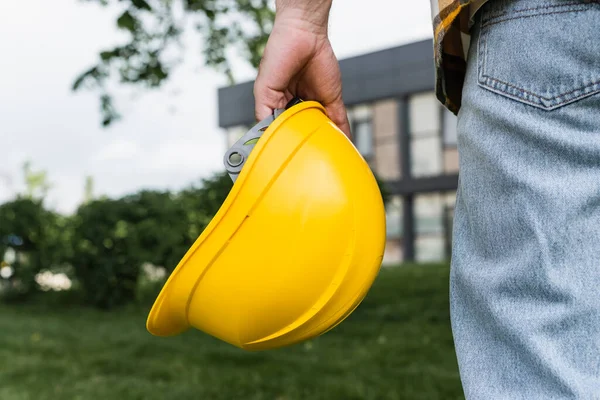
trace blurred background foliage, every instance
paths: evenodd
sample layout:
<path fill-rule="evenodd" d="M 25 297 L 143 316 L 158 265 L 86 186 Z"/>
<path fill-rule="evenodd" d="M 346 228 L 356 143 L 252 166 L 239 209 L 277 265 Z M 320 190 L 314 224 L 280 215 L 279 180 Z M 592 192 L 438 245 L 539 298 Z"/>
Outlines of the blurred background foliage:
<path fill-rule="evenodd" d="M 7 301 L 24 301 L 44 291 L 72 290 L 79 293 L 78 299 L 90 305 L 104 309 L 110 309 L 130 303 L 136 299 L 140 282 L 155 281 L 154 290 L 148 297 L 153 297 L 164 280 L 214 216 L 230 191 L 233 183 L 226 173 L 218 173 L 178 192 L 144 190 L 118 198 L 94 198 L 92 192 L 93 180 L 89 177 L 84 186 L 85 200 L 72 216 L 61 215 L 45 207 L 45 197 L 49 184 L 45 173 L 31 170 L 30 164 L 24 164 L 25 190 L 13 200 L 0 205 L 0 255 L 4 255 L 0 270 L 0 299 Z"/>
<path fill-rule="evenodd" d="M 80 73 L 73 82 L 73 90 L 87 89 L 94 90 L 99 94 L 103 125 L 108 126 L 121 117 L 114 103 L 110 84 L 149 88 L 161 87 L 169 78 L 173 70 L 183 62 L 187 51 L 182 39 L 185 31 L 192 31 L 199 35 L 203 44 L 201 51 L 205 64 L 224 73 L 230 83 L 235 83 L 235 78 L 231 64 L 232 57 L 239 56 L 257 69 L 275 17 L 273 2 L 268 0 L 82 0 L 108 6 L 118 6 L 122 10 L 115 22 L 116 27 L 125 33 L 128 39 L 123 43 L 99 52 L 97 63 Z"/>

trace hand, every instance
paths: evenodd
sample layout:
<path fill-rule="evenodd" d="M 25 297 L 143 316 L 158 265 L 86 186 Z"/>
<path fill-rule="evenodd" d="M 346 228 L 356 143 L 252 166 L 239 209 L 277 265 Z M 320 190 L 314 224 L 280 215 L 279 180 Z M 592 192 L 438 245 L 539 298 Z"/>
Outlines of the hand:
<path fill-rule="evenodd" d="M 304 100 L 316 100 L 325 107 L 328 116 L 349 138 L 351 135 L 346 110 L 343 102 L 341 76 L 338 62 L 327 35 L 327 27 L 326 22 L 324 27 L 296 16 L 283 14 L 276 16 L 276 21 L 268 41 L 254 86 L 256 119 L 261 120 L 270 115 L 274 109 L 284 107 L 288 101 L 297 96 Z"/>

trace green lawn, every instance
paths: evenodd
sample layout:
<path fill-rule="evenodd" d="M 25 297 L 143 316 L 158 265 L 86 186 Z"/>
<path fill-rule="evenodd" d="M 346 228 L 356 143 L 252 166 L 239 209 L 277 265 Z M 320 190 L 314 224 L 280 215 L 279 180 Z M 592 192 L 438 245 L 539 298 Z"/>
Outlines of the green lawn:
<path fill-rule="evenodd" d="M 221 400 L 277 400 L 308 399 L 312 400 L 403 399 L 464 399 L 459 379 L 449 322 L 448 301 L 448 266 L 412 266 L 383 270 L 366 300 L 349 318 L 334 330 L 315 340 L 286 349 L 259 353 L 247 353 L 211 338 L 198 331 L 190 331 L 176 338 L 155 338 L 145 331 L 146 308 L 107 313 L 79 308 L 56 308 L 39 305 L 0 306 L 0 400 L 84 399 L 89 400 L 168 399 Z"/>

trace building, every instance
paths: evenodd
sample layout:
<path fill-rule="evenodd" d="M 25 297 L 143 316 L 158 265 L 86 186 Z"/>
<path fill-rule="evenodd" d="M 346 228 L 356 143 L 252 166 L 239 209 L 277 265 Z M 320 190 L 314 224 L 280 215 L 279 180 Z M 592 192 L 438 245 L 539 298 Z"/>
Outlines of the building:
<path fill-rule="evenodd" d="M 348 109 L 355 145 L 369 163 L 374 171 L 384 182 L 393 197 L 387 207 L 387 242 L 384 263 L 394 263 L 413 260 L 421 262 L 447 260 L 450 254 L 453 214 L 458 177 L 458 155 L 456 145 L 456 117 L 441 106 L 434 94 L 434 77 L 433 49 L 431 39 L 346 59 L 340 61 L 343 83 L 344 99 Z M 230 146 L 255 123 L 254 116 L 253 81 L 220 89 L 218 95 L 219 125 L 227 131 L 227 145 Z"/>

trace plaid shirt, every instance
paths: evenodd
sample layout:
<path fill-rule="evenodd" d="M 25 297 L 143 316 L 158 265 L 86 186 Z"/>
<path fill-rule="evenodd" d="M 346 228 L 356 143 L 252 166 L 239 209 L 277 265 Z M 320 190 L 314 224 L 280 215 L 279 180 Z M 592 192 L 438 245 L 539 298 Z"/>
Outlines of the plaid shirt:
<path fill-rule="evenodd" d="M 466 63 L 470 40 L 469 32 L 472 24 L 472 18 L 477 10 L 488 0 L 431 0 L 431 8 L 433 20 L 434 38 L 434 53 L 436 80 L 435 87 L 437 99 L 452 112 L 457 114 L 461 104 L 462 90 L 466 68 Z"/>

